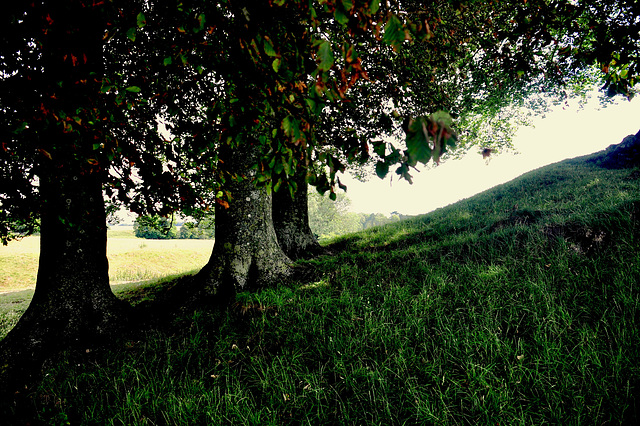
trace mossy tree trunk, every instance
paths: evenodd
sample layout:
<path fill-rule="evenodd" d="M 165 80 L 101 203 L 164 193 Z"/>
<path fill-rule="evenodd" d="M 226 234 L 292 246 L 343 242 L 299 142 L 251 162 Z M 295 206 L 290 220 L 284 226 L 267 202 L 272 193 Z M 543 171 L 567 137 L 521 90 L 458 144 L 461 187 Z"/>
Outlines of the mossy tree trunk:
<path fill-rule="evenodd" d="M 205 282 L 206 291 L 210 294 L 228 297 L 236 292 L 250 290 L 270 285 L 290 274 L 292 261 L 285 255 L 278 243 L 272 220 L 272 196 L 265 188 L 256 187 L 252 179 L 255 171 L 251 169 L 256 162 L 260 152 L 260 146 L 247 143 L 233 148 L 221 147 L 219 168 L 228 176 L 237 175 L 238 179 L 226 179 L 225 188 L 231 195 L 227 208 L 217 203 L 215 215 L 215 242 L 210 260 L 200 273 Z"/>

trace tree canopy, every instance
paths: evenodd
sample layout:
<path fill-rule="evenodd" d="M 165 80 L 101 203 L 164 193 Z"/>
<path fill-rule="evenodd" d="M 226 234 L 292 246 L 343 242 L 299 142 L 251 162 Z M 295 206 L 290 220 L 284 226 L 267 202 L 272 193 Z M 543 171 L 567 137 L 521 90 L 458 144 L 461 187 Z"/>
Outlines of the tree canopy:
<path fill-rule="evenodd" d="M 335 191 L 336 173 L 345 170 L 347 162 L 374 159 L 380 176 L 396 163 L 399 176 L 410 178 L 410 169 L 419 162 L 437 160 L 447 145 L 433 138 L 439 134 L 427 125 L 453 127 L 450 118 L 430 115 L 440 110 L 459 118 L 462 145 L 472 145 L 483 123 L 492 123 L 509 105 L 524 105 L 529 95 L 539 92 L 554 93 L 586 77 L 585 71 L 594 66 L 603 72 L 605 89 L 632 97 L 638 70 L 638 7 L 633 1 L 523 1 L 495 2 L 461 1 L 416 2 L 290 1 L 269 2 L 104 2 L 90 27 L 104 39 L 104 71 L 94 76 L 100 96 L 99 104 L 72 109 L 64 108 L 60 100 L 46 97 L 40 70 L 44 65 L 38 49 L 56 32 L 46 30 L 56 20 L 72 14 L 71 9 L 50 10 L 50 4 L 12 5 L 6 13 L 2 40 L 3 136 L 1 156 L 3 174 L 2 237 L 5 242 L 11 232 L 28 232 L 37 214 L 37 162 L 57 153 L 60 147 L 49 146 L 36 136 L 44 125 L 56 124 L 71 132 L 100 132 L 99 141 L 74 151 L 90 166 L 111 170 L 104 175 L 108 196 L 136 211 L 166 213 L 180 207 L 205 207 L 215 200 L 222 203 L 229 194 L 221 192 L 223 180 L 235 177 L 216 173 L 217 150 L 222 144 L 259 143 L 263 153 L 257 164 L 257 180 L 272 189 L 297 186 L 290 178 L 300 164 L 300 150 L 306 151 L 313 164 L 311 182 L 323 190 Z M 417 118 L 402 148 L 379 137 L 398 133 L 406 117 Z M 70 49 L 65 62 L 73 69 L 87 60 Z M 170 141 L 158 134 L 158 120 L 164 120 L 171 129 Z"/>

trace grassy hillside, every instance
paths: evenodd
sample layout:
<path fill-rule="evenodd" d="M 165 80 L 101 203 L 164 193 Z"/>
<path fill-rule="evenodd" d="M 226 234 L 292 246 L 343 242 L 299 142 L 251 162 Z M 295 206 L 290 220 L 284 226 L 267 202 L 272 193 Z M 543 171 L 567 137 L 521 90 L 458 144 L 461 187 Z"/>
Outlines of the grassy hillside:
<path fill-rule="evenodd" d="M 577 159 L 539 169 L 479 195 L 424 216 L 341 238 L 331 245 L 332 254 L 298 264 L 305 277 L 254 294 L 241 293 L 236 304 L 225 312 L 199 310 L 184 313 L 134 336 L 129 336 L 112 348 L 89 348 L 69 354 L 47 370 L 43 383 L 15 396 L 17 407 L 10 414 L 24 419 L 35 414 L 45 423 L 100 424 L 514 424 L 615 424 L 636 422 L 640 415 L 640 176 L 636 169 L 606 170 Z M 155 294 L 161 294 L 166 284 L 153 284 L 121 293 L 134 303 L 151 304 Z"/>

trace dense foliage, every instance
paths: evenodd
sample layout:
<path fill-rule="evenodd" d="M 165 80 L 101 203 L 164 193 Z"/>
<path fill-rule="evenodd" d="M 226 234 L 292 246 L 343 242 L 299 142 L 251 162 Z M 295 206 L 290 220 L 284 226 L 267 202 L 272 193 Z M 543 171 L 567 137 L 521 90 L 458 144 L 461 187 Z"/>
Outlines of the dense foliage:
<path fill-rule="evenodd" d="M 181 222 L 179 229 L 175 217 L 164 217 L 157 215 L 143 215 L 136 218 L 133 227 L 134 234 L 137 238 L 154 239 L 213 239 L 215 235 L 213 217 L 205 217 L 198 221 L 191 219 Z"/>
<path fill-rule="evenodd" d="M 137 238 L 154 239 L 173 239 L 178 237 L 178 231 L 176 226 L 172 219 L 164 217 L 147 215 L 137 217 L 133 225 L 134 234 Z"/>
<path fill-rule="evenodd" d="M 214 218 L 211 216 L 207 216 L 197 221 L 191 220 L 183 222 L 178 232 L 178 238 L 185 239 L 214 239 L 215 233 Z"/>
<path fill-rule="evenodd" d="M 489 142 L 498 146 L 508 143 L 510 126 L 504 126 L 525 103 L 530 94 L 562 92 L 562 85 L 594 81 L 593 74 L 582 71 L 594 65 L 604 73 L 607 91 L 632 96 L 638 73 L 638 4 L 630 1 L 520 1 L 498 2 L 455 1 L 390 3 L 382 2 L 324 1 L 317 3 L 298 0 L 266 3 L 195 2 L 172 4 L 160 2 L 105 2 L 95 8 L 86 29 L 79 27 L 75 31 L 93 32 L 103 38 L 105 66 L 94 72 L 91 100 L 88 105 L 63 105 L 55 85 L 63 81 L 40 70 L 54 70 L 38 55 L 54 30 L 64 16 L 73 16 L 73 8 L 93 8 L 80 1 L 72 1 L 53 12 L 48 3 L 25 5 L 16 2 L 7 7 L 2 33 L 2 147 L 1 151 L 3 194 L 0 212 L 3 239 L 28 229 L 38 215 L 38 164 L 59 156 L 60 148 L 38 137 L 47 126 L 58 126 L 69 132 L 90 135 L 87 142 L 75 144 L 74 152 L 88 170 L 101 169 L 109 197 L 142 213 L 196 207 L 227 198 L 220 185 L 229 177 L 216 173 L 217 146 L 250 142 L 264 147 L 257 167 L 258 181 L 275 189 L 296 187 L 288 177 L 300 166 L 300 150 L 307 151 L 314 165 L 310 182 L 333 193 L 336 176 L 349 161 L 373 160 L 380 176 L 396 163 L 398 175 L 410 179 L 410 170 L 419 162 L 438 158 L 446 147 L 435 130 L 452 122 L 430 114 L 442 109 L 458 117 L 462 126 L 461 145 Z M 432 123 L 433 129 L 418 120 L 404 148 L 381 137 L 397 134 L 405 117 L 419 117 Z M 84 64 L 85 52 L 61 49 L 70 70 Z M 157 119 L 166 122 L 172 133 L 167 141 L 157 134 Z"/>

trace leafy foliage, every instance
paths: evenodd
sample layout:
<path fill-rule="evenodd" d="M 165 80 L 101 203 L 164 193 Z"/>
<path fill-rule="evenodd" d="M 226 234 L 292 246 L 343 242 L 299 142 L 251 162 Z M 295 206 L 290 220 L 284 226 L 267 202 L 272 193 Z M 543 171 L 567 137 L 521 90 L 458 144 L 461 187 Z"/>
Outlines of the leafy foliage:
<path fill-rule="evenodd" d="M 173 221 L 173 219 L 165 217 L 146 215 L 144 216 L 140 216 L 136 218 L 133 228 L 135 236 L 139 238 L 152 239 L 170 239 L 177 238 L 178 234 L 177 229 Z"/>
<path fill-rule="evenodd" d="M 335 201 L 324 195 L 314 192 L 309 192 L 309 224 L 312 230 L 320 242 L 324 243 L 340 236 L 365 230 L 373 227 L 380 226 L 399 221 L 410 217 L 397 212 L 392 213 L 390 217 L 380 213 L 361 213 L 349 212 L 348 208 L 351 202 L 347 195 L 343 193 L 338 193 Z"/>
<path fill-rule="evenodd" d="M 174 217 L 164 217 L 157 215 L 142 215 L 137 217 L 134 223 L 134 235 L 139 238 L 152 239 L 214 239 L 215 235 L 215 229 L 213 216 L 207 216 L 197 220 L 190 219 L 181 223 L 179 230 Z"/>
<path fill-rule="evenodd" d="M 310 183 L 333 194 L 340 183 L 338 176 L 351 163 L 374 162 L 381 177 L 397 165 L 396 173 L 407 180 L 415 164 L 438 159 L 454 139 L 437 139 L 439 132 L 417 123 L 405 137 L 406 148 L 388 140 L 400 134 L 406 117 L 420 123 L 439 110 L 440 118 L 459 117 L 459 146 L 465 149 L 481 140 L 477 132 L 513 117 L 531 95 L 542 91 L 562 97 L 564 89 L 594 64 L 605 77 L 607 91 L 631 97 L 638 77 L 638 6 L 633 2 L 543 0 L 496 2 L 448 1 L 364 2 L 342 1 L 311 2 L 296 0 L 284 2 L 210 2 L 168 3 L 156 1 L 102 2 L 93 7 L 75 0 L 54 11 L 49 4 L 14 2 L 6 8 L 2 33 L 3 52 L 0 68 L 2 127 L 0 157 L 3 166 L 0 217 L 2 238 L 10 238 L 13 221 L 28 231 L 38 215 L 37 177 L 46 161 L 79 161 L 87 173 L 102 173 L 108 198 L 137 212 L 166 214 L 178 208 L 201 208 L 231 196 L 222 188 L 226 179 L 245 178 L 216 170 L 217 152 L 222 145 L 259 144 L 263 155 L 256 166 L 255 180 L 269 188 L 297 190 L 289 177 L 312 161 Z M 37 137 L 51 127 L 77 136 L 75 143 L 56 144 L 52 139 Z M 65 38 L 63 24 L 80 40 L 102 40 L 104 57 L 94 56 L 85 43 Z M 82 88 L 82 104 L 65 103 L 60 89 Z M 65 20 L 77 10 L 90 11 L 84 25 Z M 509 126 L 499 126 L 504 137 L 492 137 L 493 145 L 508 146 Z M 50 61 L 41 52 L 59 44 Z M 77 78 L 86 66 L 92 79 Z M 159 135 L 158 119 L 170 132 Z M 455 127 L 448 122 L 444 128 L 448 134 Z"/>
<path fill-rule="evenodd" d="M 215 239 L 215 229 L 213 216 L 209 216 L 197 221 L 187 221 L 182 224 L 178 233 L 178 238 L 185 239 Z"/>

